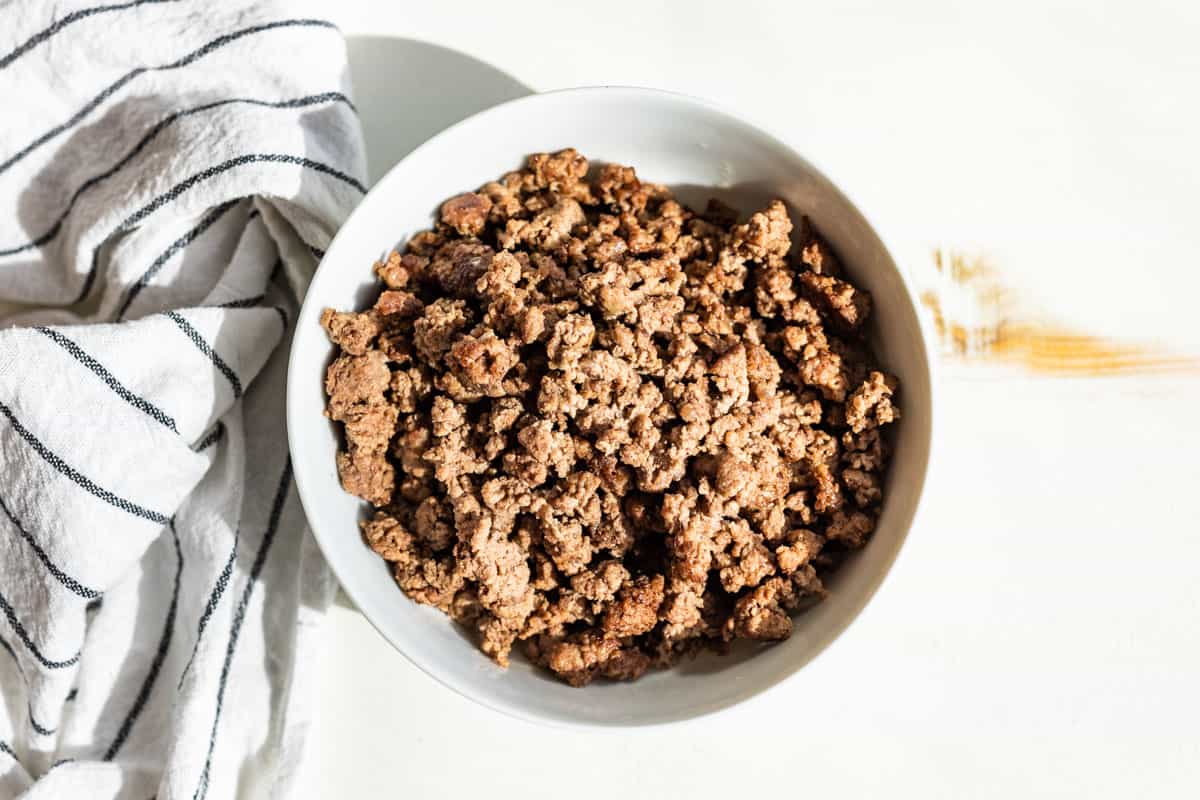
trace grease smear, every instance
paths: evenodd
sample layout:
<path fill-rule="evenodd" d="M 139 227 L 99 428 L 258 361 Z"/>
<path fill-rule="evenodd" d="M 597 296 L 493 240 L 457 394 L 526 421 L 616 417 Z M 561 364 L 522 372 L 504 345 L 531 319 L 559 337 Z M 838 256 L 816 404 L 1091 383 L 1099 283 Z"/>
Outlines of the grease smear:
<path fill-rule="evenodd" d="M 983 257 L 936 249 L 933 254 L 935 274 L 931 275 L 932 285 L 922 291 L 919 299 L 930 315 L 943 357 L 953 361 L 1011 366 L 1042 375 L 1096 377 L 1161 372 L 1200 373 L 1200 358 L 1177 355 L 1154 345 L 1120 341 L 1072 329 L 1054 321 L 1015 290 L 1005 285 L 995 268 Z"/>

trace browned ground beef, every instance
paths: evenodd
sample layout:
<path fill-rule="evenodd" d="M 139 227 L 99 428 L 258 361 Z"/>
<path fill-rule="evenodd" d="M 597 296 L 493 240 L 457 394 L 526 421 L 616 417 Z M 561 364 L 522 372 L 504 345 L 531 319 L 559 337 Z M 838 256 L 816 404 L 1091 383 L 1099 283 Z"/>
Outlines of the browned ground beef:
<path fill-rule="evenodd" d="M 328 416 L 345 427 L 338 468 L 345 489 L 371 502 L 375 516 L 362 524 L 367 543 L 391 564 L 401 590 L 477 631 L 481 648 L 503 666 L 518 641 L 531 659 L 576 686 L 597 678 L 630 679 L 706 647 L 724 650 L 732 639 L 779 640 L 791 634 L 792 614 L 824 596 L 823 577 L 870 537 L 878 514 L 889 450 L 880 428 L 898 419 L 895 379 L 878 370 L 863 334 L 872 298 L 846 280 L 834 253 L 805 219 L 796 235 L 785 206 L 777 200 L 739 225 L 736 212 L 715 202 L 699 215 L 678 203 L 665 187 L 640 181 L 630 166 L 590 166 L 575 150 L 530 156 L 525 168 L 444 203 L 439 224 L 374 266 L 384 286 L 373 308 L 360 312 L 325 311 L 321 322 L 340 351 L 327 373 Z"/>

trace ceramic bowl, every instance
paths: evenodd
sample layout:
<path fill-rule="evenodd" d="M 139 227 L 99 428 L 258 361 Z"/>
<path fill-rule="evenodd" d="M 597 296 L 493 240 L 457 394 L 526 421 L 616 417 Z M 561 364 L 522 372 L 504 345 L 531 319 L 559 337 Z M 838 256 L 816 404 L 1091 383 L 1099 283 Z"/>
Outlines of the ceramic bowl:
<path fill-rule="evenodd" d="M 913 297 L 889 252 L 863 215 L 831 181 L 782 140 L 706 102 L 662 91 L 606 87 L 562 91 L 526 97 L 486 110 L 436 135 L 392 168 L 367 195 L 335 237 L 313 279 L 299 317 L 290 359 L 287 394 L 288 431 L 297 484 L 313 533 L 345 591 L 382 635 L 422 670 L 450 688 L 495 710 L 554 725 L 639 726 L 677 721 L 723 709 L 780 684 L 821 652 L 854 620 L 884 579 L 913 523 L 925 481 L 931 451 L 932 401 L 929 353 Z M 396 586 L 385 563 L 363 543 L 357 524 L 367 511 L 363 502 L 342 491 L 334 466 L 339 432 L 324 416 L 323 374 L 334 352 L 317 320 L 325 306 L 344 310 L 366 307 L 377 291 L 371 263 L 415 233 L 430 226 L 442 201 L 521 166 L 526 155 L 570 146 L 593 160 L 632 164 L 644 179 L 672 186 L 684 201 L 696 207 L 714 194 L 747 214 L 776 196 L 785 200 L 795 219 L 806 213 L 838 251 L 854 283 L 868 289 L 876 299 L 871 334 L 881 364 L 900 378 L 904 416 L 895 432 L 895 455 L 887 482 L 885 503 L 874 537 L 829 580 L 828 599 L 797 618 L 792 638 L 771 646 L 744 644 L 725 657 L 707 653 L 670 671 L 655 671 L 632 683 L 598 682 L 581 689 L 567 687 L 518 657 L 506 671 L 497 667 L 475 647 L 471 636 L 438 611 L 410 601 Z"/>

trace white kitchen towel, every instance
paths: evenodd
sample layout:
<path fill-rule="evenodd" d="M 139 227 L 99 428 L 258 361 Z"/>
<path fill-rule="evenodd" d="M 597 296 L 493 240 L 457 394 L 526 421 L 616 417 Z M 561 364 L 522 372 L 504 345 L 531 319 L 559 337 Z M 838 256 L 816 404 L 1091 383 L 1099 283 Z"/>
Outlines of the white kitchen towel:
<path fill-rule="evenodd" d="M 366 172 L 359 123 L 348 93 L 344 41 L 316 4 L 145 0 L 99 3 L 0 1 L 0 301 L 8 311 L 0 326 L 0 798 L 178 798 L 283 797 L 295 773 L 307 722 L 314 632 L 334 585 L 306 526 L 291 477 L 284 419 L 285 358 L 298 299 L 330 237 L 363 193 Z"/>

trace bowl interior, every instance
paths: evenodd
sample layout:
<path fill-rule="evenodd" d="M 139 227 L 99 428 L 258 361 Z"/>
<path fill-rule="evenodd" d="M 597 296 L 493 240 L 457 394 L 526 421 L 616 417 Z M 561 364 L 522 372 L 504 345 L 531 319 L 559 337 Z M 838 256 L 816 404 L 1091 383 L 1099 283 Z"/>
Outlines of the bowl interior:
<path fill-rule="evenodd" d="M 878 586 L 893 561 L 916 513 L 929 457 L 931 429 L 930 376 L 925 344 L 911 296 L 888 252 L 861 214 L 828 180 L 787 145 L 747 123 L 696 100 L 650 90 L 605 88 L 564 91 L 520 99 L 477 115 L 436 136 L 391 170 L 363 201 L 333 241 L 308 291 L 293 344 L 288 385 L 288 426 L 298 487 L 314 534 L 347 593 L 379 631 L 418 666 L 453 689 L 498 710 L 550 723 L 616 726 L 655 724 L 696 716 L 734 704 L 783 680 L 827 646 L 855 617 Z M 476 649 L 468 634 L 435 610 L 410 602 L 395 585 L 385 564 L 363 544 L 357 526 L 365 505 L 341 490 L 333 463 L 339 436 L 323 416 L 322 377 L 333 351 L 317 321 L 322 308 L 353 309 L 369 304 L 376 289 L 371 264 L 385 252 L 430 225 L 441 202 L 520 166 L 526 154 L 573 146 L 590 159 L 632 164 L 643 179 L 671 185 L 686 203 L 702 206 L 708 196 L 718 195 L 745 214 L 780 196 L 795 216 L 807 213 L 840 253 L 854 281 L 872 292 L 876 300 L 872 335 L 882 365 L 899 376 L 904 417 L 897 430 L 885 506 L 873 540 L 838 571 L 828 600 L 797 618 L 793 637 L 771 647 L 744 646 L 724 657 L 705 655 L 672 671 L 654 672 L 631 684 L 598 683 L 581 690 L 564 686 L 517 659 L 507 671 L 500 670 Z"/>

